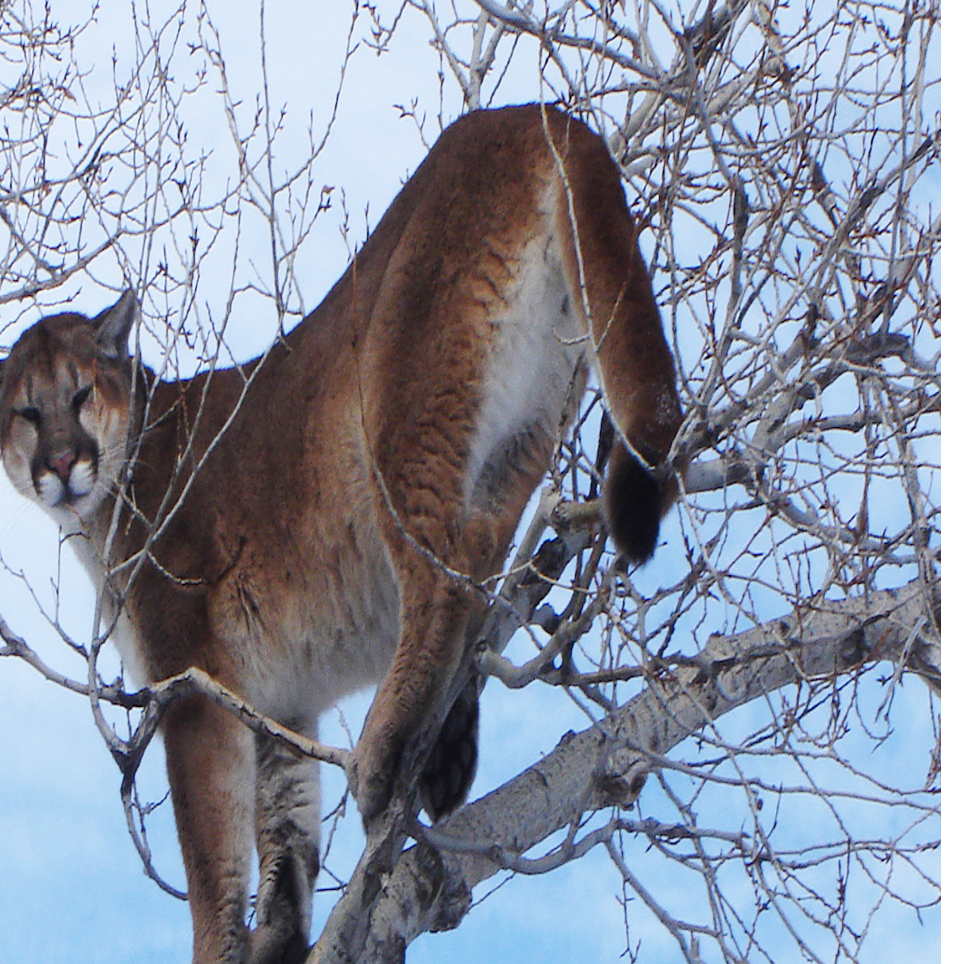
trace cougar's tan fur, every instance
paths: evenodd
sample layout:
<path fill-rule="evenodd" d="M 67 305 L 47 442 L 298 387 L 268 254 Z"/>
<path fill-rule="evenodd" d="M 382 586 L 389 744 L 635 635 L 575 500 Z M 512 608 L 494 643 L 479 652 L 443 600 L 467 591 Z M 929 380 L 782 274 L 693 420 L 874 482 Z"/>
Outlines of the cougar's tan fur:
<path fill-rule="evenodd" d="M 5 467 L 18 490 L 42 503 L 68 532 L 96 582 L 124 604 L 114 633 L 134 674 L 155 682 L 197 665 L 272 717 L 314 735 L 318 714 L 341 696 L 371 682 L 381 682 L 355 753 L 354 792 L 366 821 L 385 805 L 405 742 L 445 696 L 461 657 L 466 622 L 485 602 L 471 585 L 498 572 L 523 511 L 581 394 L 589 366 L 595 368 L 618 435 L 605 488 L 610 526 L 621 549 L 637 559 L 652 553 L 661 515 L 676 491 L 663 464 L 681 421 L 674 370 L 617 171 L 602 141 L 581 123 L 554 110 L 531 106 L 470 114 L 445 131 L 325 302 L 259 360 L 187 381 L 166 382 L 130 361 L 126 340 L 139 311 L 131 293 L 93 320 L 72 312 L 45 318 L 23 334 L 0 370 L 0 444 Z M 162 727 L 195 928 L 194 961 L 296 961 L 306 948 L 313 884 L 318 868 L 319 798 L 317 770 L 198 696 L 173 705 Z M 442 776 L 430 807 L 443 812 L 459 803 L 472 773 L 471 748 Z M 260 868 L 256 931 L 248 935 L 245 922 L 250 840 L 256 839 Z M 139 568 L 132 563 L 147 542 L 151 551 Z M 471 742 L 472 712 L 458 740 Z"/>

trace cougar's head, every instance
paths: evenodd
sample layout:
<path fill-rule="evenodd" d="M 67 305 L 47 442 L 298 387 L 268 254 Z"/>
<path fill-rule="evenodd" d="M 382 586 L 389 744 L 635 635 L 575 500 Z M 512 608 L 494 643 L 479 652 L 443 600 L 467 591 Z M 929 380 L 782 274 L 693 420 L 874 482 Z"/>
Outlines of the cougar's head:
<path fill-rule="evenodd" d="M 135 296 L 129 290 L 112 306 L 93 319 L 77 313 L 64 313 L 44 318 L 22 334 L 6 359 L 0 361 L 0 455 L 11 482 L 22 494 L 40 503 L 64 525 L 90 516 L 114 488 L 127 454 L 132 374 L 127 345 L 128 334 L 140 311 Z"/>

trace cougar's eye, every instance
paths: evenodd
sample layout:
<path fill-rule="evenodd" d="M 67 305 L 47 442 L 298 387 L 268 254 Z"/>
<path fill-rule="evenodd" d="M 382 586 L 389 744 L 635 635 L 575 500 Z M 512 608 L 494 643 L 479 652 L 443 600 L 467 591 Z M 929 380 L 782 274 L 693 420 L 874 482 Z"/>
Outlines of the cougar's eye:
<path fill-rule="evenodd" d="M 72 398 L 72 406 L 75 413 L 79 413 L 81 408 L 90 396 L 92 390 L 92 386 L 88 385 L 79 389 Z"/>
<path fill-rule="evenodd" d="M 31 406 L 27 406 L 19 410 L 18 414 L 25 420 L 35 425 L 39 425 L 41 418 L 41 414 L 38 408 Z"/>

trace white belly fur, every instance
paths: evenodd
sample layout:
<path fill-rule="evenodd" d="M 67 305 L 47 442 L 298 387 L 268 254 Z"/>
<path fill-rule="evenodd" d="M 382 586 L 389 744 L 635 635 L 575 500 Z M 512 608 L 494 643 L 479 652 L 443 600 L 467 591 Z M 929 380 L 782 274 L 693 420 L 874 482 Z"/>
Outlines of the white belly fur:
<path fill-rule="evenodd" d="M 464 487 L 465 499 L 471 501 L 486 468 L 512 450 L 513 440 L 539 427 L 553 437 L 560 429 L 560 414 L 566 411 L 573 384 L 573 376 L 585 355 L 585 345 L 570 298 L 556 239 L 540 234 L 526 246 L 514 284 L 507 291 L 505 309 L 492 320 L 499 332 L 488 362 L 485 398 L 477 425 Z"/>

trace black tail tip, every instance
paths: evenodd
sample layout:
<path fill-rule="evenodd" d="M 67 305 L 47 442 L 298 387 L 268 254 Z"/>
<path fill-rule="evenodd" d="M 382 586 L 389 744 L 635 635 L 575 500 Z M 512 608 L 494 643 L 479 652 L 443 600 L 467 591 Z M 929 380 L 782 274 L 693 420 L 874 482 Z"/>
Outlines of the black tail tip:
<path fill-rule="evenodd" d="M 627 452 L 624 457 L 611 459 L 607 477 L 606 492 L 606 510 L 609 529 L 617 548 L 632 562 L 641 563 L 647 561 L 653 554 L 657 543 L 662 507 L 662 490 L 653 473 Z"/>

